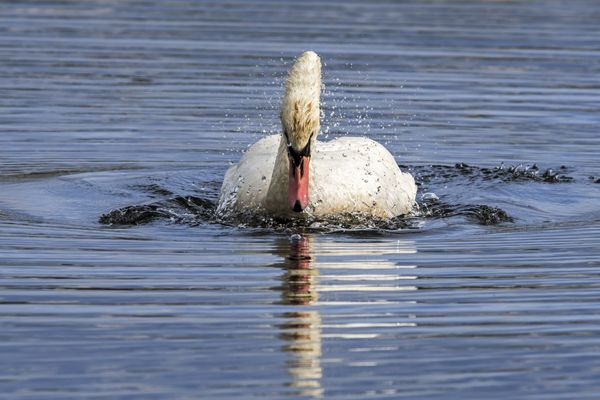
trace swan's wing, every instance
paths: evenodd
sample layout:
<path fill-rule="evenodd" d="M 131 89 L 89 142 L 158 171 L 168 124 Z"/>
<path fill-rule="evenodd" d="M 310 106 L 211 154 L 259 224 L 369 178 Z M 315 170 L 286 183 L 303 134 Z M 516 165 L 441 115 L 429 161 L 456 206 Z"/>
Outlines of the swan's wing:
<path fill-rule="evenodd" d="M 326 214 L 344 212 L 363 212 L 385 218 L 407 213 L 411 210 L 415 200 L 416 188 L 412 175 L 401 172 L 394 158 L 384 146 L 368 138 L 352 137 L 344 137 L 329 142 L 319 143 L 315 146 L 314 163 L 311 173 L 314 178 L 311 190 L 311 200 L 314 204 L 315 214 Z"/>
<path fill-rule="evenodd" d="M 279 135 L 271 135 L 260 140 L 251 146 L 244 154 L 237 164 L 229 168 L 225 176 L 221 189 L 217 212 L 221 215 L 233 211 L 242 211 L 245 209 L 252 209 L 260 207 L 267 192 L 269 185 L 281 136 Z"/>

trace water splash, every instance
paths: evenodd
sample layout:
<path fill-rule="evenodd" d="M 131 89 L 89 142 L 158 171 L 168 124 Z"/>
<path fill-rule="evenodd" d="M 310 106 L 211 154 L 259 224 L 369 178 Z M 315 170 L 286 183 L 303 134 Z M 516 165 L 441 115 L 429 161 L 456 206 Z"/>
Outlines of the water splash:
<path fill-rule="evenodd" d="M 471 166 L 463 163 L 454 165 L 400 166 L 413 174 L 422 194 L 411 214 L 384 220 L 360 213 L 346 213 L 326 218 L 318 218 L 303 214 L 292 219 L 280 218 L 249 212 L 224 216 L 217 212 L 218 185 L 213 185 L 199 196 L 193 195 L 177 195 L 155 183 L 135 187 L 162 199 L 148 203 L 129 206 L 110 211 L 99 218 L 99 223 L 114 225 L 137 225 L 159 220 L 167 221 L 171 223 L 195 225 L 204 224 L 220 224 L 242 228 L 254 228 L 280 232 L 392 232 L 421 229 L 427 220 L 461 217 L 480 225 L 495 225 L 515 221 L 507 212 L 497 207 L 485 204 L 454 204 L 439 198 L 433 189 L 438 186 L 451 184 L 460 184 L 465 178 L 470 186 L 477 187 L 477 183 L 489 181 L 506 183 L 533 182 L 556 184 L 573 182 L 574 178 L 564 174 L 570 170 L 564 166 L 559 167 L 557 172 L 552 169 L 541 170 L 537 165 L 527 166 L 500 166 L 492 168 Z"/>
<path fill-rule="evenodd" d="M 421 186 L 436 182 L 438 184 L 445 182 L 454 181 L 458 179 L 465 178 L 471 182 L 482 181 L 498 181 L 506 183 L 521 182 L 567 183 L 574 181 L 573 177 L 566 175 L 569 170 L 566 166 L 561 166 L 556 170 L 549 168 L 542 171 L 535 163 L 531 166 L 525 166 L 521 164 L 514 166 L 505 166 L 503 163 L 496 167 L 489 168 L 473 166 L 462 163 L 458 163 L 453 166 L 443 165 L 410 166 L 404 165 L 400 165 L 401 169 L 409 171 L 415 178 L 417 185 Z"/>

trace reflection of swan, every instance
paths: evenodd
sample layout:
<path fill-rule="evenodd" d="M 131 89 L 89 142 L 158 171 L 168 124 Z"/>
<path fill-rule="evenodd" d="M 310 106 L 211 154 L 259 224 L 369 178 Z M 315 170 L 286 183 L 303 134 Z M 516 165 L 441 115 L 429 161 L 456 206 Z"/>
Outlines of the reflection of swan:
<path fill-rule="evenodd" d="M 283 289 L 282 293 L 284 302 L 288 304 L 303 305 L 314 303 L 317 299 L 317 294 L 314 285 L 314 277 L 316 274 L 313 257 L 311 254 L 311 238 L 306 236 L 298 240 L 291 240 L 289 244 L 289 253 L 285 258 L 285 273 L 283 279 Z"/>
<path fill-rule="evenodd" d="M 285 259 L 275 267 L 283 269 L 281 292 L 282 303 L 287 306 L 294 306 L 294 310 L 282 314 L 285 321 L 279 325 L 280 337 L 286 341 L 283 350 L 292 355 L 287 363 L 287 371 L 291 378 L 289 386 L 297 389 L 297 396 L 321 398 L 325 395 L 322 385 L 323 370 L 321 366 L 322 342 L 332 339 L 369 340 L 379 337 L 382 329 L 407 329 L 417 326 L 416 316 L 409 311 L 416 303 L 410 293 L 417 290 L 416 266 L 410 263 L 398 263 L 393 260 L 412 256 L 417 252 L 413 241 L 350 241 L 324 240 L 317 243 L 311 236 L 305 236 L 297 240 L 277 240 L 275 254 Z M 322 318 L 319 310 L 325 307 L 355 306 L 360 304 L 362 308 L 372 306 L 378 307 L 382 304 L 395 304 L 399 312 L 393 320 L 387 317 L 383 320 L 376 314 L 368 319 L 363 311 L 359 317 L 351 313 L 345 316 L 340 313 L 335 317 L 325 314 Z M 408 311 L 402 312 L 404 306 Z M 317 263 L 316 254 L 320 257 Z M 319 308 L 312 308 L 318 304 Z"/>
<path fill-rule="evenodd" d="M 289 217 L 301 211 L 320 218 L 343 213 L 362 213 L 382 218 L 387 218 L 406 213 L 411 209 L 415 199 L 416 187 L 411 175 L 400 171 L 392 155 L 381 145 L 367 138 L 345 137 L 328 142 L 316 141 L 320 126 L 321 62 L 316 53 L 309 51 L 300 56 L 289 71 L 281 111 L 281 118 L 283 134 L 266 137 L 252 146 L 237 164 L 228 170 L 221 189 L 218 212 L 222 216 L 229 216 L 238 213 L 266 213 L 274 216 Z"/>
<path fill-rule="evenodd" d="M 299 395 L 306 396 L 321 397 L 323 390 L 321 387 L 322 369 L 320 365 L 321 351 L 321 321 L 319 312 L 314 310 L 300 312 L 292 312 L 285 315 L 290 320 L 282 325 L 282 337 L 289 342 L 284 346 L 284 350 L 294 354 L 294 358 L 287 363 L 288 367 L 288 372 L 292 378 L 291 386 L 299 389 Z"/>
<path fill-rule="evenodd" d="M 321 397 L 322 393 L 321 383 L 322 371 L 320 366 L 321 348 L 321 320 L 318 310 L 305 310 L 285 313 L 286 322 L 281 325 L 282 332 L 280 336 L 288 342 L 283 349 L 294 354 L 294 358 L 288 362 L 288 372 L 292 378 L 290 386 L 298 388 L 300 396 Z M 293 240 L 289 242 L 289 254 L 285 257 L 282 296 L 284 304 L 307 305 L 314 303 L 317 298 L 316 290 L 314 286 L 314 278 L 316 273 L 314 267 L 314 259 L 311 253 L 311 238 L 305 236 L 299 240 Z"/>

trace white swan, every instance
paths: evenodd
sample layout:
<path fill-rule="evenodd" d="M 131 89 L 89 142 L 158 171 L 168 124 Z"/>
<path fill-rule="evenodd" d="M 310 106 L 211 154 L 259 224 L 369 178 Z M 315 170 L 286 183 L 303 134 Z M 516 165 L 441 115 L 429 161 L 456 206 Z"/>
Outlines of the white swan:
<path fill-rule="evenodd" d="M 321 65 L 319 55 L 309 50 L 298 57 L 288 73 L 280 116 L 283 130 L 282 134 L 265 137 L 250 147 L 238 163 L 227 171 L 221 190 L 217 212 L 223 218 L 249 213 L 253 215 L 267 215 L 275 217 L 292 217 L 304 214 L 322 218 L 348 213 L 358 213 L 384 219 L 408 213 L 415 203 L 416 187 L 411 174 L 401 172 L 393 156 L 380 144 L 367 138 L 357 137 L 343 137 L 327 142 L 316 141 L 320 126 Z"/>

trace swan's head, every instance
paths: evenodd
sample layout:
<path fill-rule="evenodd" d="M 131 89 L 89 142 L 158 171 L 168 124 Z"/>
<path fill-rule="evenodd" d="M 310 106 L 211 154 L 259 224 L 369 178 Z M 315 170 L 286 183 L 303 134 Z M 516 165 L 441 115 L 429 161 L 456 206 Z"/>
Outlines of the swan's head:
<path fill-rule="evenodd" d="M 308 206 L 309 166 L 311 151 L 311 144 L 316 140 L 320 127 L 321 62 L 319 56 L 310 50 L 300 55 L 288 72 L 281 112 L 281 118 L 283 133 L 288 145 L 289 171 L 289 178 L 288 201 L 291 208 L 298 213 Z"/>

